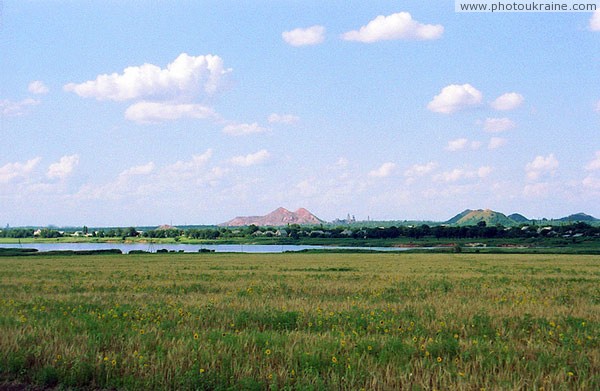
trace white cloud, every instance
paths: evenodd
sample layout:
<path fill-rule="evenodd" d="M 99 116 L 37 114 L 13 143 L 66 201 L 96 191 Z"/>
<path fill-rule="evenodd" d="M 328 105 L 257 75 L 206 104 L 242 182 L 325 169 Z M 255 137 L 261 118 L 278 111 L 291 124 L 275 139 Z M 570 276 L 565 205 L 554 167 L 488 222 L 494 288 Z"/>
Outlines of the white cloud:
<path fill-rule="evenodd" d="M 325 38 L 325 27 L 319 25 L 315 25 L 307 28 L 297 28 L 290 31 L 286 31 L 282 33 L 282 37 L 285 42 L 293 46 L 301 46 L 314 45 L 319 44 L 323 42 Z"/>
<path fill-rule="evenodd" d="M 583 179 L 582 183 L 584 187 L 594 189 L 600 190 L 600 178 L 597 178 L 591 175 L 590 175 Z"/>
<path fill-rule="evenodd" d="M 600 170 L 600 150 L 595 152 L 595 158 L 591 161 L 585 166 L 586 170 L 591 170 L 589 171 L 596 170 Z"/>
<path fill-rule="evenodd" d="M 120 178 L 126 178 L 134 176 L 145 175 L 147 175 L 153 172 L 155 168 L 155 164 L 152 162 L 150 162 L 144 165 L 135 166 L 123 171 L 119 175 Z"/>
<path fill-rule="evenodd" d="M 270 123 L 293 124 L 298 122 L 299 121 L 299 117 L 294 115 L 288 114 L 280 114 L 274 113 L 270 115 L 269 114 L 268 121 Z"/>
<path fill-rule="evenodd" d="M 468 176 L 467 172 L 463 169 L 456 168 L 450 171 L 441 172 L 443 173 L 437 175 L 434 179 L 438 181 L 451 182 L 457 181 Z"/>
<path fill-rule="evenodd" d="M 246 167 L 258 164 L 263 162 L 270 157 L 270 153 L 264 149 L 255 153 L 241 156 L 236 156 L 230 159 L 230 161 L 233 165 L 242 166 Z"/>
<path fill-rule="evenodd" d="M 484 123 L 484 129 L 486 132 L 497 133 L 505 131 L 516 127 L 516 125 L 513 121 L 508 118 L 487 118 Z"/>
<path fill-rule="evenodd" d="M 600 112 L 600 99 L 596 104 L 595 111 Z"/>
<path fill-rule="evenodd" d="M 267 132 L 269 129 L 259 126 L 256 122 L 251 124 L 232 124 L 228 125 L 223 128 L 223 132 L 230 135 L 237 136 Z"/>
<path fill-rule="evenodd" d="M 507 140 L 504 138 L 496 137 L 492 137 L 490 140 L 488 145 L 488 149 L 497 149 L 503 146 L 507 143 Z"/>
<path fill-rule="evenodd" d="M 165 121 L 175 120 L 184 118 L 207 119 L 216 119 L 220 116 L 211 108 L 198 104 L 180 104 L 157 102 L 149 102 L 143 101 L 132 105 L 125 111 L 125 118 L 138 123 L 155 123 Z"/>
<path fill-rule="evenodd" d="M 439 166 L 437 162 L 432 161 L 425 164 L 420 165 L 416 164 L 405 170 L 404 175 L 407 177 L 412 177 L 423 176 L 431 172 L 437 168 Z"/>
<path fill-rule="evenodd" d="M 212 149 L 209 149 L 200 155 L 193 155 L 191 161 L 178 161 L 175 163 L 166 167 L 164 170 L 167 172 L 167 176 L 171 174 L 187 173 L 203 168 L 206 164 L 211 158 L 213 153 Z"/>
<path fill-rule="evenodd" d="M 24 178 L 37 166 L 41 159 L 39 156 L 35 158 L 31 159 L 24 163 L 17 162 L 13 163 L 8 163 L 0 167 L 0 183 L 5 183 L 9 182 L 15 178 Z"/>
<path fill-rule="evenodd" d="M 47 177 L 53 179 L 51 178 L 63 179 L 70 175 L 76 166 L 79 162 L 79 157 L 76 153 L 75 155 L 65 156 L 61 157 L 59 161 L 50 165 L 47 173 Z"/>
<path fill-rule="evenodd" d="M 166 199 L 180 202 L 192 200 L 197 203 L 198 195 L 203 188 L 211 186 L 228 171 L 215 167 L 210 167 L 209 162 L 213 153 L 209 148 L 204 153 L 192 156 L 190 160 L 180 161 L 158 168 L 152 162 L 142 165 L 132 167 L 121 172 L 113 181 L 103 184 L 89 184 L 82 187 L 73 197 L 79 200 L 103 200 L 138 199 L 143 198 L 155 200 Z M 185 196 L 193 194 L 191 198 Z"/>
<path fill-rule="evenodd" d="M 302 197 L 311 197 L 319 194 L 319 189 L 315 184 L 317 180 L 315 179 L 317 178 L 313 178 L 309 179 L 306 179 L 296 184 L 295 187 Z"/>
<path fill-rule="evenodd" d="M 122 74 L 113 73 L 100 75 L 95 79 L 78 84 L 70 83 L 64 86 L 64 90 L 76 93 L 81 97 L 120 101 L 143 98 L 150 98 L 162 100 L 175 98 L 182 99 L 189 99 L 202 95 L 211 95 L 217 91 L 221 85 L 224 74 L 230 71 L 224 68 L 222 59 L 216 55 L 193 56 L 183 53 L 164 69 L 152 64 L 144 64 L 140 66 L 133 66 L 125 68 Z"/>
<path fill-rule="evenodd" d="M 461 139 L 457 139 L 449 141 L 447 146 L 445 149 L 449 151 L 456 151 L 461 150 L 467 147 L 468 141 L 468 139 L 464 138 L 459 138 Z"/>
<path fill-rule="evenodd" d="M 368 175 L 372 177 L 377 177 L 381 178 L 390 176 L 395 169 L 397 165 L 391 162 L 387 162 L 383 164 L 378 168 L 374 170 L 370 171 Z"/>
<path fill-rule="evenodd" d="M 445 149 L 449 151 L 458 151 L 463 150 L 468 148 L 474 150 L 479 149 L 481 146 L 481 142 L 475 141 L 471 141 L 471 142 L 466 138 L 460 138 L 458 139 L 452 140 L 448 142 L 448 144 Z"/>
<path fill-rule="evenodd" d="M 39 101 L 31 98 L 28 98 L 17 102 L 15 102 L 8 100 L 0 100 L 0 113 L 2 117 L 14 117 L 23 115 L 26 112 L 27 108 L 39 104 Z"/>
<path fill-rule="evenodd" d="M 337 168 L 345 168 L 349 165 L 349 161 L 348 159 L 344 157 L 340 157 L 336 162 L 334 166 Z"/>
<path fill-rule="evenodd" d="M 600 31 L 600 10 L 598 10 L 594 12 L 589 22 L 589 28 L 593 31 Z"/>
<path fill-rule="evenodd" d="M 525 169 L 526 171 L 527 178 L 531 180 L 536 180 L 544 174 L 548 173 L 553 175 L 559 166 L 559 162 L 554 156 L 553 154 L 549 154 L 549 155 L 545 157 L 540 155 L 536 156 L 534 160 L 526 165 Z"/>
<path fill-rule="evenodd" d="M 470 179 L 477 178 L 482 179 L 488 176 L 494 170 L 488 166 L 482 166 L 476 170 L 472 170 L 461 168 L 456 168 L 452 170 L 443 172 L 439 174 L 435 175 L 433 179 L 440 182 L 455 182 L 464 179 Z"/>
<path fill-rule="evenodd" d="M 512 110 L 520 106 L 524 102 L 524 98 L 521 94 L 514 92 L 506 93 L 502 95 L 492 102 L 491 105 L 495 110 L 503 111 L 507 111 Z"/>
<path fill-rule="evenodd" d="M 48 87 L 41 81 L 37 81 L 37 80 L 29 83 L 28 87 L 28 91 L 31 93 L 36 94 L 45 94 L 49 92 L 49 91 Z"/>
<path fill-rule="evenodd" d="M 434 97 L 432 101 L 428 104 L 427 108 L 431 111 L 440 113 L 449 114 L 466 108 L 480 105 L 482 100 L 482 93 L 469 84 L 465 84 L 461 85 L 450 85 L 443 88 L 440 93 Z"/>
<path fill-rule="evenodd" d="M 552 192 L 551 187 L 549 183 L 535 183 L 533 184 L 529 184 L 524 187 L 523 193 L 526 197 L 537 198 L 544 198 L 549 196 Z"/>
<path fill-rule="evenodd" d="M 358 30 L 350 31 L 343 34 L 342 39 L 349 41 L 357 41 L 366 43 L 370 43 L 385 40 L 431 40 L 440 38 L 444 31 L 444 27 L 440 25 L 423 24 L 414 20 L 409 12 L 401 12 L 386 16 L 380 15 Z"/>
<path fill-rule="evenodd" d="M 477 171 L 477 177 L 481 178 L 485 178 L 489 176 L 489 174 L 494 170 L 489 166 L 481 166 Z"/>

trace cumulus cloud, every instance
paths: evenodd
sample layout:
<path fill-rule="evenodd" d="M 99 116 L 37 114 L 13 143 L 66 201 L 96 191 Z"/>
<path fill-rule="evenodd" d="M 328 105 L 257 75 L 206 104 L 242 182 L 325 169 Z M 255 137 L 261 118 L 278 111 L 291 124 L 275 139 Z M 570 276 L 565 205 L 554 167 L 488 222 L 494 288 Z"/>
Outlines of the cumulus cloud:
<path fill-rule="evenodd" d="M 465 84 L 461 85 L 450 85 L 443 88 L 440 93 L 434 97 L 432 101 L 428 104 L 427 108 L 431 111 L 440 113 L 449 114 L 466 108 L 480 105 L 482 101 L 482 93 L 469 84 Z"/>
<path fill-rule="evenodd" d="M 16 178 L 23 178 L 27 176 L 38 164 L 41 160 L 40 156 L 27 161 L 23 163 L 20 162 L 8 163 L 0 167 L 0 183 L 7 183 Z"/>
<path fill-rule="evenodd" d="M 404 175 L 407 177 L 414 177 L 423 176 L 433 171 L 439 166 L 437 162 L 432 161 L 425 164 L 416 164 L 405 170 Z"/>
<path fill-rule="evenodd" d="M 512 129 L 516 127 L 516 125 L 513 121 L 508 118 L 487 118 L 484 122 L 484 129 L 486 132 L 497 133 Z"/>
<path fill-rule="evenodd" d="M 534 160 L 526 165 L 525 169 L 527 178 L 531 180 L 536 180 L 545 174 L 549 174 L 553 175 L 558 168 L 559 164 L 558 160 L 554 156 L 554 154 L 550 154 L 544 157 L 540 155 L 536 156 Z"/>
<path fill-rule="evenodd" d="M 377 177 L 381 178 L 390 176 L 395 169 L 397 165 L 391 162 L 387 162 L 383 164 L 378 168 L 374 170 L 370 171 L 368 175 L 372 177 Z"/>
<path fill-rule="evenodd" d="M 299 121 L 299 117 L 294 115 L 288 114 L 280 114 L 274 113 L 270 115 L 269 114 L 268 121 L 270 123 L 291 124 L 297 123 Z"/>
<path fill-rule="evenodd" d="M 116 73 L 99 75 L 96 79 L 77 84 L 73 83 L 66 84 L 63 88 L 67 91 L 73 92 L 82 97 L 104 100 L 123 101 L 127 100 L 149 98 L 161 100 L 179 98 L 189 99 L 203 95 L 212 95 L 219 89 L 222 83 L 223 75 L 230 71 L 224 68 L 222 59 L 216 55 L 193 56 L 183 53 L 163 69 L 153 64 L 146 64 L 128 67 L 120 74 Z"/>
<path fill-rule="evenodd" d="M 600 31 L 600 10 L 598 10 L 594 12 L 589 22 L 589 26 L 590 30 L 595 31 Z"/>
<path fill-rule="evenodd" d="M 598 190 L 600 190 L 600 178 L 597 178 L 591 175 L 590 175 L 585 178 L 582 181 L 583 186 L 587 188 Z"/>
<path fill-rule="evenodd" d="M 526 197 L 535 198 L 544 198 L 550 195 L 552 191 L 549 183 L 536 183 L 532 184 L 529 184 L 524 187 L 523 193 Z"/>
<path fill-rule="evenodd" d="M 467 145 L 468 143 L 468 139 L 464 138 L 459 138 L 461 139 L 457 139 L 449 141 L 447 146 L 445 149 L 449 151 L 456 151 L 464 149 Z"/>
<path fill-rule="evenodd" d="M 268 131 L 268 129 L 260 126 L 258 123 L 254 123 L 250 124 L 232 124 L 228 125 L 223 128 L 223 132 L 230 135 L 237 136 L 261 133 Z"/>
<path fill-rule="evenodd" d="M 432 40 L 440 38 L 444 31 L 444 27 L 440 25 L 425 24 L 418 22 L 412 18 L 411 14 L 407 12 L 401 12 L 386 16 L 380 15 L 358 30 L 349 31 L 342 35 L 343 40 L 370 43 L 386 40 Z"/>
<path fill-rule="evenodd" d="M 203 153 L 199 155 L 193 155 L 191 160 L 187 161 L 179 161 L 166 167 L 165 169 L 168 175 L 174 174 L 176 175 L 181 173 L 185 174 L 196 170 L 205 166 L 207 162 L 211 159 L 213 153 L 212 149 L 208 149 Z"/>
<path fill-rule="evenodd" d="M 462 168 L 457 168 L 437 174 L 434 178 L 434 180 L 442 182 L 454 182 L 465 179 L 472 179 L 477 178 L 482 179 L 488 176 L 494 170 L 488 166 L 481 166 L 477 170 L 473 170 Z"/>
<path fill-rule="evenodd" d="M 0 113 L 2 117 L 15 117 L 23 115 L 29 107 L 39 104 L 39 101 L 31 98 L 28 98 L 23 100 L 15 102 L 8 100 L 0 100 Z"/>
<path fill-rule="evenodd" d="M 211 108 L 200 104 L 181 104 L 158 102 L 150 102 L 142 101 L 132 105 L 125 111 L 125 118 L 138 123 L 155 123 L 170 120 L 175 120 L 184 118 L 207 119 L 216 119 L 220 116 Z"/>
<path fill-rule="evenodd" d="M 585 166 L 586 170 L 594 171 L 596 170 L 600 170 L 600 150 L 595 152 L 595 158 L 591 161 Z"/>
<path fill-rule="evenodd" d="M 126 178 L 130 177 L 143 175 L 147 175 L 153 172 L 155 168 L 155 164 L 153 162 L 149 162 L 148 164 L 135 166 L 121 172 L 119 175 L 120 178 Z"/>
<path fill-rule="evenodd" d="M 47 177 L 53 179 L 63 179 L 67 177 L 71 174 L 75 167 L 79 162 L 79 157 L 76 153 L 75 155 L 65 156 L 61 157 L 59 161 L 50 165 L 47 173 Z"/>
<path fill-rule="evenodd" d="M 524 102 L 524 98 L 521 94 L 514 92 L 506 93 L 502 95 L 492 102 L 491 105 L 493 109 L 501 111 L 507 111 L 512 110 L 520 106 Z"/>
<path fill-rule="evenodd" d="M 49 92 L 49 91 L 48 87 L 41 81 L 37 81 L 37 80 L 29 83 L 28 87 L 28 91 L 31 93 L 36 94 L 45 94 Z"/>
<path fill-rule="evenodd" d="M 458 139 L 452 140 L 448 142 L 448 144 L 445 149 L 449 151 L 458 151 L 463 150 L 468 148 L 474 150 L 475 150 L 481 147 L 481 142 L 475 141 L 470 141 L 466 138 L 460 138 Z"/>
<path fill-rule="evenodd" d="M 490 166 L 481 166 L 477 171 L 477 177 L 482 178 L 488 177 L 489 175 L 493 170 Z"/>
<path fill-rule="evenodd" d="M 323 42 L 325 38 L 325 27 L 319 25 L 315 25 L 307 28 L 297 28 L 293 30 L 283 32 L 282 35 L 283 40 L 290 45 L 295 46 L 301 46 L 314 45 L 319 44 Z"/>
<path fill-rule="evenodd" d="M 255 153 L 246 155 L 236 156 L 230 159 L 231 164 L 239 166 L 243 166 L 245 167 L 255 165 L 263 162 L 270 157 L 270 153 L 264 149 Z"/>
<path fill-rule="evenodd" d="M 496 137 L 492 137 L 489 142 L 488 147 L 488 149 L 494 150 L 492 149 L 497 149 L 505 145 L 506 145 L 507 141 L 505 138 Z"/>

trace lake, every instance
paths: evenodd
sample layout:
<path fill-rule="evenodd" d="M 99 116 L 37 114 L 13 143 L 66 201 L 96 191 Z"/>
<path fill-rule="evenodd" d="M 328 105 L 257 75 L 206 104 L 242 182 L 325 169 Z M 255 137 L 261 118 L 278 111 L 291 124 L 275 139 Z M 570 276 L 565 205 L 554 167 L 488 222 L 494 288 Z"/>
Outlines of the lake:
<path fill-rule="evenodd" d="M 153 252 L 164 249 L 177 252 L 198 252 L 202 249 L 213 250 L 217 252 L 263 253 L 279 253 L 291 251 L 335 249 L 386 251 L 396 252 L 410 250 L 410 248 L 388 247 L 353 247 L 331 246 L 305 245 L 264 245 L 242 244 L 224 244 L 210 245 L 188 244 L 126 243 L 25 243 L 21 244 L 17 243 L 0 243 L 0 248 L 27 248 L 36 249 L 41 252 L 52 251 L 61 251 L 70 250 L 74 251 L 85 250 L 95 250 L 118 249 L 125 253 L 135 250 L 140 251 Z"/>

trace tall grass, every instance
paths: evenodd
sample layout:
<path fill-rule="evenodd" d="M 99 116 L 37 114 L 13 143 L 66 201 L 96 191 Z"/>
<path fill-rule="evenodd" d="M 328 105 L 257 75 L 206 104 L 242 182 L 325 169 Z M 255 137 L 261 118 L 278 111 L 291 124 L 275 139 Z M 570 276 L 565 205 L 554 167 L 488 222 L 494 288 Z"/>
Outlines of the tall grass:
<path fill-rule="evenodd" d="M 597 256 L 468 254 L 401 254 L 185 254 L 15 258 L 0 258 L 0 378 L 51 387 L 138 389 L 429 389 L 600 389 L 600 261 Z"/>

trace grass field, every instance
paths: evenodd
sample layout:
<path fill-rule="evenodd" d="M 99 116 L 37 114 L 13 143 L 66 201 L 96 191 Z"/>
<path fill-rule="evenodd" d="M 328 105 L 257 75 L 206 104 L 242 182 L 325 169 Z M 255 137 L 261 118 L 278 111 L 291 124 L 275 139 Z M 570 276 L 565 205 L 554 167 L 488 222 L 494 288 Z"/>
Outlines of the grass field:
<path fill-rule="evenodd" d="M 600 257 L 594 255 L 413 254 L 202 254 L 0 257 L 0 380 L 62 388 L 119 389 L 337 389 L 347 390 L 448 389 L 471 390 L 521 389 L 526 390 L 600 390 Z"/>

